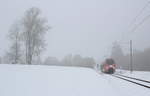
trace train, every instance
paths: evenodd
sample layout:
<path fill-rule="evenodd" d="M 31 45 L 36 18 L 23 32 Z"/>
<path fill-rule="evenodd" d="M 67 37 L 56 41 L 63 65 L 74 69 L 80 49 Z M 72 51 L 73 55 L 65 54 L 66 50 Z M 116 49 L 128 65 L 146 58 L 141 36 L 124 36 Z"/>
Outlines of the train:
<path fill-rule="evenodd" d="M 101 64 L 100 69 L 101 67 L 101 72 L 109 74 L 113 74 L 116 70 L 116 63 L 115 62 L 112 58 L 108 58 Z"/>

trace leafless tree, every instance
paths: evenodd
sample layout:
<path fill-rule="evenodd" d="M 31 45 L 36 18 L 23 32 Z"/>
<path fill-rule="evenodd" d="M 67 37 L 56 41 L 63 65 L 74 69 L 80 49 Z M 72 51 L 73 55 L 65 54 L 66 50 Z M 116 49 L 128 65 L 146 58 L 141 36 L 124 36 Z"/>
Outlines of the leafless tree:
<path fill-rule="evenodd" d="M 15 64 L 19 63 L 20 59 L 21 60 L 20 56 L 21 58 L 21 48 L 20 33 L 20 25 L 17 21 L 17 23 L 14 23 L 11 28 L 9 32 L 8 36 L 12 44 L 9 51 L 7 52 L 7 56 L 9 57 L 7 57 L 11 63 L 15 63 Z"/>
<path fill-rule="evenodd" d="M 36 8 L 33 7 L 26 11 L 25 15 L 22 22 L 23 28 L 23 32 L 22 37 L 23 35 L 23 41 L 25 46 L 26 62 L 26 63 L 31 64 L 32 64 L 33 57 L 36 56 L 40 56 L 41 53 L 45 47 L 46 44 L 45 43 L 44 37 L 45 33 L 49 30 L 49 26 L 47 24 L 48 21 L 44 18 L 40 16 L 41 14 L 41 13 L 40 9 Z"/>

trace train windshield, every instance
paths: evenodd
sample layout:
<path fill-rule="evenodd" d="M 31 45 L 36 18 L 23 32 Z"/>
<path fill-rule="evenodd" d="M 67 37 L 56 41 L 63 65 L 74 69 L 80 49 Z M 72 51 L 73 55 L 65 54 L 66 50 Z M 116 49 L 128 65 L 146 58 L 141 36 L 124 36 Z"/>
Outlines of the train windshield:
<path fill-rule="evenodd" d="M 112 59 L 106 59 L 106 63 L 110 65 L 115 64 L 114 60 Z"/>

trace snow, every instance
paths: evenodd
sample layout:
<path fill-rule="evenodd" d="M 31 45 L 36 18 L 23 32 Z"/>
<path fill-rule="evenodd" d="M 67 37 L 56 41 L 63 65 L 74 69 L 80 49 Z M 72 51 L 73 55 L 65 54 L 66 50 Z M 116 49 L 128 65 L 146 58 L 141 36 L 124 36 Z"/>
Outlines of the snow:
<path fill-rule="evenodd" d="M 124 70 L 120 70 L 117 72 L 119 72 L 124 75 L 137 78 L 142 79 L 144 79 L 150 81 L 150 72 L 142 71 L 134 71 L 131 73 L 130 71 Z"/>
<path fill-rule="evenodd" d="M 150 96 L 150 89 L 145 88 L 131 83 L 126 81 L 121 80 L 117 78 L 112 77 L 109 75 L 102 74 L 98 74 L 95 70 L 87 68 L 75 67 L 67 67 L 53 66 L 27 65 L 13 65 L 1 64 L 0 67 L 0 96 Z"/>

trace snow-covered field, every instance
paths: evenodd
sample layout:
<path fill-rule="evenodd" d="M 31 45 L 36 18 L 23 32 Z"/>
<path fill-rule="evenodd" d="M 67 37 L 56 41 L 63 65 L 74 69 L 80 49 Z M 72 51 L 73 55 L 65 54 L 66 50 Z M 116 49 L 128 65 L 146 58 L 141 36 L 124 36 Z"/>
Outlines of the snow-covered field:
<path fill-rule="evenodd" d="M 0 96 L 150 96 L 150 89 L 144 88 L 140 86 L 121 80 L 104 74 L 99 74 L 95 71 L 91 69 L 86 68 L 64 67 L 54 66 L 50 66 L 30 65 L 32 66 L 24 65 L 11 65 L 1 64 L 0 67 Z M 149 73 L 144 74 L 143 71 L 141 74 L 142 76 L 149 74 Z"/>

